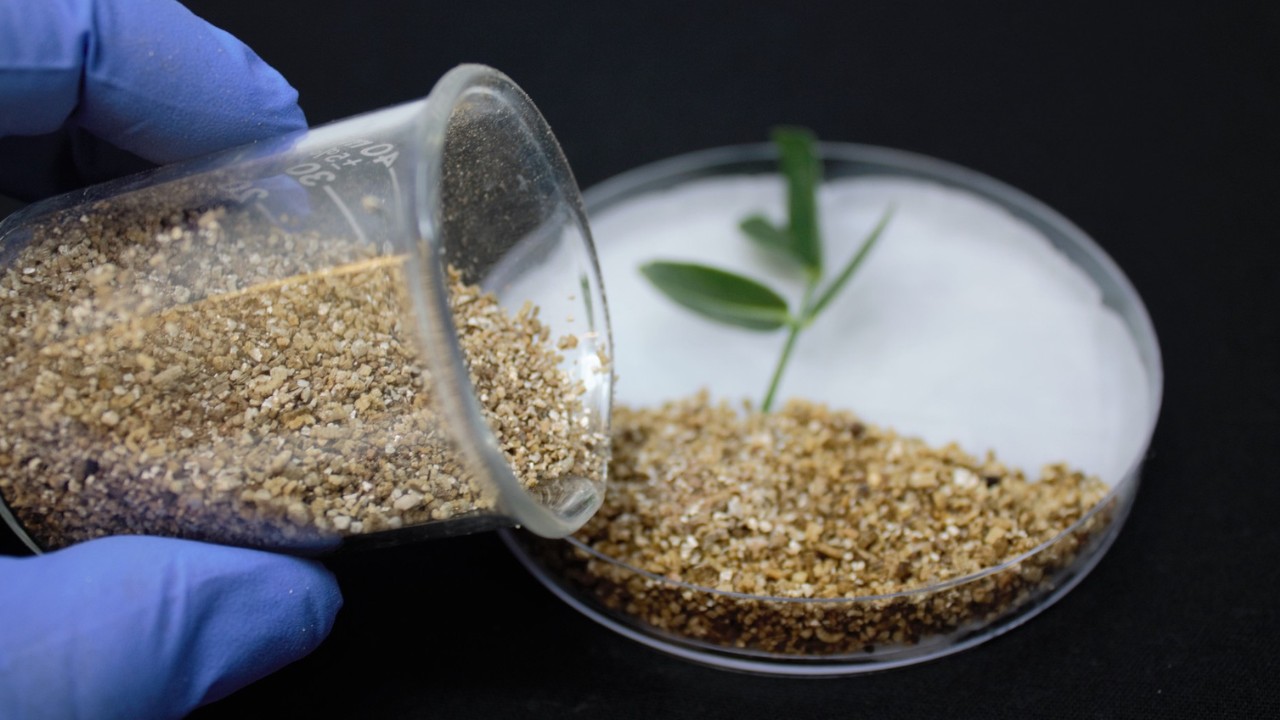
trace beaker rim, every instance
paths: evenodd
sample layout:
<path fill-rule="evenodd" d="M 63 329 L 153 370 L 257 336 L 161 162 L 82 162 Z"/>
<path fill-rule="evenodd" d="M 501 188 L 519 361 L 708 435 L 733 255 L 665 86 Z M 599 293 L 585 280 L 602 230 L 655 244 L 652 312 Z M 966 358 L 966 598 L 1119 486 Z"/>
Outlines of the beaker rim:
<path fill-rule="evenodd" d="M 484 64 L 466 63 L 454 67 L 436 82 L 422 105 L 419 125 L 424 161 L 418 167 L 415 208 L 418 236 L 435 257 L 420 257 L 421 271 L 433 274 L 428 301 L 435 306 L 428 309 L 447 331 L 443 336 L 455 339 L 444 347 L 425 347 L 421 351 L 436 356 L 448 376 L 435 378 L 447 416 L 459 419 L 457 425 L 449 430 L 457 436 L 471 466 L 484 474 L 497 490 L 498 511 L 505 513 L 515 525 L 547 538 L 562 538 L 579 529 L 600 507 L 607 481 L 612 370 L 600 380 L 606 384 L 599 422 L 605 433 L 597 453 L 599 478 L 589 491 L 560 501 L 556 506 L 546 503 L 522 484 L 485 417 L 470 377 L 451 312 L 442 251 L 433 235 L 445 202 L 442 196 L 446 136 L 456 108 L 475 91 L 498 97 L 519 117 L 546 164 L 569 221 L 575 228 L 597 298 L 605 346 L 613 353 L 611 332 L 600 269 L 580 189 L 557 140 L 544 117 L 524 90 L 503 72 Z"/>

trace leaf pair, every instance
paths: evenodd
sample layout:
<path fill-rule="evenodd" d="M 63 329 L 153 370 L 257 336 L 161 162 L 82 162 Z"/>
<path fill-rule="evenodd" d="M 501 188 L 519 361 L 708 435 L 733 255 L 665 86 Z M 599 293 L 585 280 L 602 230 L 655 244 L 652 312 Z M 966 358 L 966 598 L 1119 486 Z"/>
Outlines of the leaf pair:
<path fill-rule="evenodd" d="M 893 210 L 888 209 L 857 251 L 825 289 L 819 291 L 823 278 L 823 252 L 818 220 L 817 189 L 821 181 L 821 167 L 812 133 L 802 128 L 780 127 L 773 132 L 773 141 L 779 153 L 779 168 L 786 180 L 788 191 L 788 221 L 786 229 L 778 227 L 761 215 L 751 215 L 739 224 L 746 236 L 776 256 L 800 267 L 806 274 L 804 299 L 795 313 L 781 295 L 762 283 L 732 272 L 702 264 L 656 261 L 642 265 L 641 271 L 649 281 L 673 301 L 712 320 L 756 331 L 770 331 L 789 326 L 790 332 L 762 404 L 762 410 L 769 410 L 799 332 L 810 324 L 848 282 L 885 229 Z"/>
<path fill-rule="evenodd" d="M 799 265 L 806 273 L 811 282 L 815 282 L 821 277 L 823 269 L 822 244 L 818 225 L 817 188 L 821 181 L 821 163 L 814 150 L 815 140 L 811 132 L 801 128 L 780 127 L 773 131 L 772 138 L 779 155 L 779 167 L 788 184 L 788 228 L 778 228 L 762 215 L 753 215 L 742 221 L 739 226 L 748 237 L 764 248 Z"/>

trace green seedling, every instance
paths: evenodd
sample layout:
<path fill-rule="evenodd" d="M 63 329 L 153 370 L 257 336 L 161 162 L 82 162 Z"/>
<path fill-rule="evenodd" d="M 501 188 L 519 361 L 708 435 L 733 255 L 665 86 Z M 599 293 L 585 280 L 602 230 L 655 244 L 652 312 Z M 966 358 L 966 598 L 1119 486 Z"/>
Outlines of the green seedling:
<path fill-rule="evenodd" d="M 782 294 L 757 280 L 703 264 L 663 261 L 648 262 L 640 268 L 647 279 L 671 300 L 711 320 L 763 333 L 787 328 L 787 336 L 761 405 L 762 412 L 771 411 L 783 373 L 794 351 L 799 334 L 811 324 L 845 286 L 878 240 L 894 213 L 891 205 L 854 254 L 829 282 L 825 282 L 822 243 L 818 214 L 817 190 L 822 180 L 822 168 L 813 134 L 805 128 L 779 127 L 772 132 L 772 140 L 779 153 L 779 169 L 787 184 L 788 217 L 786 227 L 780 227 L 761 215 L 751 215 L 738 224 L 744 235 L 781 262 L 803 270 L 805 282 L 801 301 L 794 311 Z"/>

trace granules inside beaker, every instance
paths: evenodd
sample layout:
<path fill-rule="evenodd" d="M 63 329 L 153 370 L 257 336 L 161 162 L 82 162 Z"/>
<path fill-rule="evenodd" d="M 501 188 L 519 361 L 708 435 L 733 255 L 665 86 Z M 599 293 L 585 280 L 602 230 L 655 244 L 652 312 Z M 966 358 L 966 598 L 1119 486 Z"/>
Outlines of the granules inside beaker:
<path fill-rule="evenodd" d="M 419 349 L 403 255 L 376 252 L 368 243 L 265 225 L 247 216 L 256 210 L 229 205 L 174 211 L 174 197 L 161 201 L 144 193 L 95 204 L 90 213 L 56 215 L 35 227 L 31 241 L 0 279 L 0 309 L 10 326 L 0 342 L 6 366 L 0 381 L 0 492 L 18 522 L 45 550 L 117 532 L 155 534 L 284 549 L 331 546 L 337 538 L 495 512 L 495 490 L 468 470 Z M 512 312 L 450 268 L 447 279 L 458 340 L 482 411 L 519 481 L 527 487 L 598 472 L 597 450 L 608 442 L 593 432 L 580 396 L 585 389 L 560 367 L 564 360 L 535 306 Z"/>

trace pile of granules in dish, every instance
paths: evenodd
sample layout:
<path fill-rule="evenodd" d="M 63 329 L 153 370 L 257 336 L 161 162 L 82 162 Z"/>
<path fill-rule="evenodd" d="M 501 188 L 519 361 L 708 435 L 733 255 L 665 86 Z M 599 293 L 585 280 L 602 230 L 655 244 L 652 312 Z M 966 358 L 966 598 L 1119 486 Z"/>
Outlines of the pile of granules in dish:
<path fill-rule="evenodd" d="M 350 242 L 259 228 L 222 209 L 156 215 L 103 202 L 91 214 L 47 223 L 0 277 L 0 315 L 6 319 L 0 380 L 0 494 L 24 529 L 47 550 L 107 534 L 146 533 L 284 549 L 330 545 L 334 539 L 492 511 L 493 490 L 470 477 L 448 419 L 440 416 L 431 375 L 420 356 L 403 255 L 377 255 Z M 484 414 L 522 485 L 548 486 L 570 476 L 593 477 L 603 469 L 597 450 L 605 441 L 590 430 L 581 387 L 560 368 L 562 358 L 534 306 L 511 313 L 452 269 L 447 278 L 458 341 Z"/>
<path fill-rule="evenodd" d="M 938 447 L 862 422 L 852 414 L 797 400 L 768 415 L 712 402 L 705 393 L 650 409 L 615 407 L 610 488 L 603 509 L 574 537 L 596 554 L 577 549 L 562 557 L 575 581 L 590 587 L 605 605 L 664 630 L 711 643 L 786 653 L 859 652 L 949 631 L 996 616 L 1024 601 L 1087 540 L 1098 514 L 1053 545 L 999 572 L 943 589 L 910 593 L 996 567 L 1057 537 L 1090 512 L 1108 493 L 1104 483 L 1058 464 L 1046 467 L 1034 483 L 990 455 L 979 460 L 953 445 Z M 832 602 L 791 602 L 787 599 L 828 599 Z M 646 577 L 620 562 L 658 577 Z"/>

